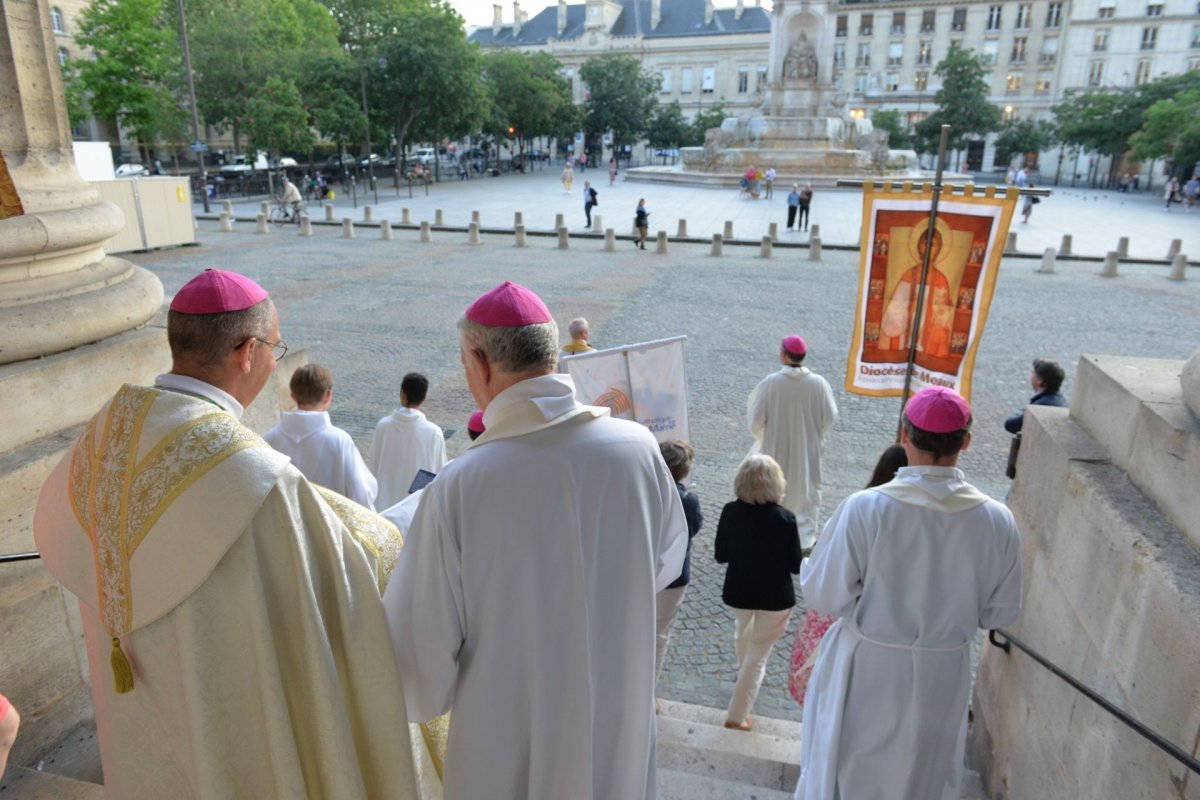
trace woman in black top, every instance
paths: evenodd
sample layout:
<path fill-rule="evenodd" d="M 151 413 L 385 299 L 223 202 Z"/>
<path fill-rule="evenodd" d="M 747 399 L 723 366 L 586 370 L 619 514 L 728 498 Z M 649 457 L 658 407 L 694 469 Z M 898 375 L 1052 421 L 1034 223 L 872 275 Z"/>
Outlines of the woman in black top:
<path fill-rule="evenodd" d="M 750 730 L 753 723 L 749 715 L 765 673 L 766 663 L 775 642 L 785 631 L 796 599 L 791 575 L 799 573 L 801 558 L 801 544 L 794 514 L 780 505 L 786 484 L 782 470 L 775 459 L 757 453 L 747 458 L 738 470 L 734 485 L 738 499 L 724 506 L 718 526 L 715 544 L 715 561 L 728 564 L 722 600 L 733 609 L 736 619 L 736 651 L 739 673 L 727 713 L 726 728 Z"/>

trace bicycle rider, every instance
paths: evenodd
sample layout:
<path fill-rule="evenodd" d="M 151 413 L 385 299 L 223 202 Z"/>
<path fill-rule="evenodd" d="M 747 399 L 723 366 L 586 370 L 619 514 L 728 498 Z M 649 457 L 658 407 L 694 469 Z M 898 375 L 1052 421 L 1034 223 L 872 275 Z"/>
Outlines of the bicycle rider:
<path fill-rule="evenodd" d="M 286 176 L 282 178 L 283 193 L 280 202 L 280 206 L 291 206 L 290 219 L 299 219 L 302 208 L 302 199 L 298 189 Z"/>

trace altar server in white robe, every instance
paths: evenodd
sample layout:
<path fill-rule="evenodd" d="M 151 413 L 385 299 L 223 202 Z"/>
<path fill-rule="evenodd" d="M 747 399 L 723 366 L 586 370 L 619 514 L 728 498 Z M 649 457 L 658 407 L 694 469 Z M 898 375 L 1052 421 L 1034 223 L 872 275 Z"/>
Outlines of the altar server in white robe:
<path fill-rule="evenodd" d="M 280 422 L 264 434 L 264 439 L 275 449 L 289 457 L 293 463 L 310 481 L 340 494 L 369 509 L 373 509 L 377 491 L 377 483 L 349 433 L 332 425 L 328 411 L 332 401 L 332 373 L 320 364 L 307 364 L 295 369 L 290 381 L 290 391 L 298 409 L 282 413 Z"/>
<path fill-rule="evenodd" d="M 811 549 L 817 537 L 822 487 L 821 462 L 826 436 L 837 419 L 838 411 L 831 387 L 826 380 L 803 365 L 807 352 L 806 342 L 800 335 L 792 334 L 782 340 L 779 356 L 782 368 L 768 376 L 755 387 L 748 400 L 748 419 L 750 431 L 756 438 L 759 451 L 774 458 L 783 470 L 788 486 L 782 505 L 795 514 L 803 549 Z"/>
<path fill-rule="evenodd" d="M 1021 596 L 1020 534 L 1007 507 L 976 490 L 956 466 L 959 452 L 970 443 L 971 410 L 965 400 L 947 388 L 932 387 L 915 394 L 906 406 L 902 438 L 909 462 L 891 482 L 853 494 L 836 509 L 812 555 L 801 567 L 801 588 L 809 607 L 839 618 L 825 635 L 806 693 L 803 717 L 802 772 L 794 795 L 797 800 L 888 798 L 895 800 L 959 800 L 970 678 L 970 645 L 978 628 L 1004 627 L 1018 618 Z"/>
<path fill-rule="evenodd" d="M 395 526 L 403 536 L 408 537 L 412 522 L 424 491 L 422 487 L 392 506 L 379 513 Z M 468 420 L 467 429 L 469 439 L 474 442 L 485 430 L 482 410 L 476 410 Z"/>
<path fill-rule="evenodd" d="M 379 482 L 378 507 L 385 510 L 405 498 L 419 469 L 438 474 L 447 461 L 444 433 L 441 428 L 428 420 L 420 408 L 427 396 L 429 382 L 425 376 L 414 372 L 405 375 L 401 383 L 400 396 L 401 406 L 379 421 L 374 432 L 369 454 L 370 469 Z"/>
<path fill-rule="evenodd" d="M 608 410 L 578 404 L 570 377 L 556 373 L 557 327 L 542 301 L 530 290 L 508 282 L 478 298 L 459 322 L 461 351 L 468 386 L 484 411 L 485 432 L 425 489 L 405 549 L 384 598 L 411 720 L 425 720 L 452 708 L 445 782 L 446 800 L 631 800 L 654 797 L 654 730 L 655 594 L 679 576 L 687 541 L 687 526 L 678 492 L 651 433 L 636 423 L 609 418 Z"/>
<path fill-rule="evenodd" d="M 394 721 L 405 705 L 379 594 L 376 552 L 372 558 L 315 487 L 284 457 L 238 421 L 245 407 L 260 393 L 285 350 L 273 305 L 259 284 L 234 273 L 210 269 L 184 286 L 171 303 L 167 325 L 174 367 L 151 387 L 124 385 L 93 419 L 43 487 L 33 523 L 45 567 L 79 599 L 107 797 L 147 799 L 316 798 L 408 800 L 417 796 L 408 728 Z"/>

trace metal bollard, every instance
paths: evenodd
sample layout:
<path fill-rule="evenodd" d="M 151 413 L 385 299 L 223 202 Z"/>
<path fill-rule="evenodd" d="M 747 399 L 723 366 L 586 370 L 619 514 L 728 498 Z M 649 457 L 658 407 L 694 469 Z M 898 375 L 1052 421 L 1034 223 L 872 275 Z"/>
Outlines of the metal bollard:
<path fill-rule="evenodd" d="M 222 212 L 219 219 L 219 232 L 232 232 L 233 228 L 231 215 L 227 212 Z"/>
<path fill-rule="evenodd" d="M 325 209 L 325 221 L 335 221 L 335 210 L 332 205 L 328 205 L 324 207 Z"/>
<path fill-rule="evenodd" d="M 819 224 L 812 224 L 809 229 L 810 238 L 820 238 L 820 228 Z"/>
<path fill-rule="evenodd" d="M 1116 251 L 1109 251 L 1106 255 L 1104 267 L 1099 275 L 1103 277 L 1116 277 L 1119 275 L 1118 271 L 1119 253 Z"/>
<path fill-rule="evenodd" d="M 1058 253 L 1064 256 L 1068 256 L 1071 255 L 1072 243 L 1072 234 L 1063 234 Z"/>
<path fill-rule="evenodd" d="M 710 255 L 715 256 L 723 256 L 723 236 L 720 234 L 713 234 Z"/>
<path fill-rule="evenodd" d="M 569 236 L 568 229 L 564 226 L 559 226 L 557 229 L 557 248 L 563 250 L 569 249 Z M 562 217 L 561 213 L 558 217 Z"/>
<path fill-rule="evenodd" d="M 471 222 L 472 222 L 478 225 L 480 222 L 480 212 L 477 210 L 473 210 L 471 213 Z"/>
<path fill-rule="evenodd" d="M 432 241 L 431 232 L 431 227 L 429 221 L 422 221 L 420 224 L 420 228 L 419 241 L 423 243 L 427 243 Z"/>
<path fill-rule="evenodd" d="M 1167 260 L 1173 260 L 1181 251 L 1182 242 L 1181 239 L 1173 239 L 1168 249 L 1166 256 Z"/>
<path fill-rule="evenodd" d="M 1017 252 L 1017 236 L 1016 232 L 1009 232 L 1004 250 L 1004 254 L 1012 254 Z"/>
<path fill-rule="evenodd" d="M 593 218 L 592 231 L 600 231 L 604 230 L 602 222 L 602 216 L 598 214 L 593 214 Z"/>
<path fill-rule="evenodd" d="M 768 237 L 773 240 L 778 240 L 778 222 L 770 222 L 768 229 Z"/>
<path fill-rule="evenodd" d="M 820 237 L 810 237 L 808 260 L 813 261 L 821 261 L 822 257 L 822 243 Z"/>
<path fill-rule="evenodd" d="M 557 213 L 555 217 L 555 231 L 564 227 L 564 215 L 561 213 Z"/>
<path fill-rule="evenodd" d="M 342 219 L 342 233 L 340 238 L 347 239 L 352 239 L 356 238 L 356 233 L 354 227 L 353 219 L 347 217 Z"/>
<path fill-rule="evenodd" d="M 435 212 L 434 226 L 439 227 L 444 226 L 444 215 L 442 209 L 436 209 Z"/>
<path fill-rule="evenodd" d="M 733 221 L 726 221 L 724 224 L 724 228 L 723 239 L 733 239 Z"/>
<path fill-rule="evenodd" d="M 524 224 L 517 224 L 514 229 L 515 235 L 515 247 L 523 248 L 527 246 L 526 232 Z"/>
<path fill-rule="evenodd" d="M 604 250 L 607 252 L 615 252 L 615 231 L 611 228 L 606 228 L 604 236 Z"/>
<path fill-rule="evenodd" d="M 269 230 L 266 216 L 263 214 L 258 214 L 256 218 L 256 234 L 268 234 Z"/>
<path fill-rule="evenodd" d="M 687 223 L 686 219 L 679 219 L 678 222 L 677 234 L 677 238 L 682 239 L 687 237 Z"/>
<path fill-rule="evenodd" d="M 313 235 L 310 217 L 306 214 L 302 214 L 300 218 L 300 225 L 299 236 L 306 237 L 310 237 Z"/>
<path fill-rule="evenodd" d="M 269 202 L 263 200 L 260 204 L 260 213 L 265 216 L 269 214 Z"/>
<path fill-rule="evenodd" d="M 402 212 L 401 225 L 411 225 L 411 217 L 409 208 L 402 208 Z"/>
<path fill-rule="evenodd" d="M 768 259 L 772 257 L 773 247 L 773 241 L 772 236 L 768 235 L 762 237 L 760 249 L 760 257 L 763 258 Z"/>
<path fill-rule="evenodd" d="M 1117 249 L 1118 258 L 1128 258 L 1129 252 L 1129 237 L 1123 236 L 1119 238 Z"/>
<path fill-rule="evenodd" d="M 1172 280 L 1179 281 L 1184 281 L 1188 262 L 1186 254 L 1178 253 L 1174 256 L 1172 269 L 1168 277 Z"/>
<path fill-rule="evenodd" d="M 383 219 L 380 224 L 380 229 L 381 239 L 385 241 L 390 241 L 394 239 L 390 221 L 387 219 Z"/>
<path fill-rule="evenodd" d="M 523 212 L 517 210 L 514 214 L 514 229 L 519 226 L 523 226 Z"/>
<path fill-rule="evenodd" d="M 1037 272 L 1043 274 L 1053 274 L 1055 270 L 1056 252 L 1055 248 L 1046 248 L 1043 255 L 1042 260 Z"/>
<path fill-rule="evenodd" d="M 222 201 L 223 212 L 228 214 L 233 218 L 233 206 L 232 201 L 227 199 L 227 200 Z"/>
<path fill-rule="evenodd" d="M 658 231 L 656 239 L 656 254 L 666 254 L 668 251 L 668 237 L 666 231 Z"/>
<path fill-rule="evenodd" d="M 373 207 L 370 205 L 365 205 L 363 208 L 363 222 L 373 222 Z"/>
<path fill-rule="evenodd" d="M 476 221 L 472 221 L 469 226 L 468 235 L 468 244 L 473 245 L 477 245 L 481 244 L 479 229 L 479 223 Z"/>

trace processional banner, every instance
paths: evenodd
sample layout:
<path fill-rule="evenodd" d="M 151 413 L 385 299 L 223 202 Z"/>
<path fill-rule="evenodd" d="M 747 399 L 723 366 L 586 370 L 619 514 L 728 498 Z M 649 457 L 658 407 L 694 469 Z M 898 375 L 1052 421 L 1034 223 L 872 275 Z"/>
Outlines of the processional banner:
<path fill-rule="evenodd" d="M 609 408 L 613 417 L 635 421 L 644 426 L 660 441 L 677 440 L 688 441 L 690 437 L 688 414 L 686 377 L 683 346 L 686 337 L 681 336 L 621 347 L 586 352 L 562 359 L 575 384 L 577 396 L 581 403 Z"/>
<path fill-rule="evenodd" d="M 931 385 L 951 388 L 969 400 L 975 358 L 992 299 L 1001 257 L 1018 196 L 1015 190 L 997 196 L 991 193 L 952 195 L 947 187 L 939 201 L 926 281 L 921 287 L 922 262 L 927 247 L 933 197 L 930 187 L 900 194 L 867 182 L 864 187 L 860 269 L 854 332 L 848 358 L 846 389 L 851 393 L 875 396 L 899 396 L 903 394 L 918 298 L 923 295 L 921 319 L 913 361 L 911 393 Z"/>

